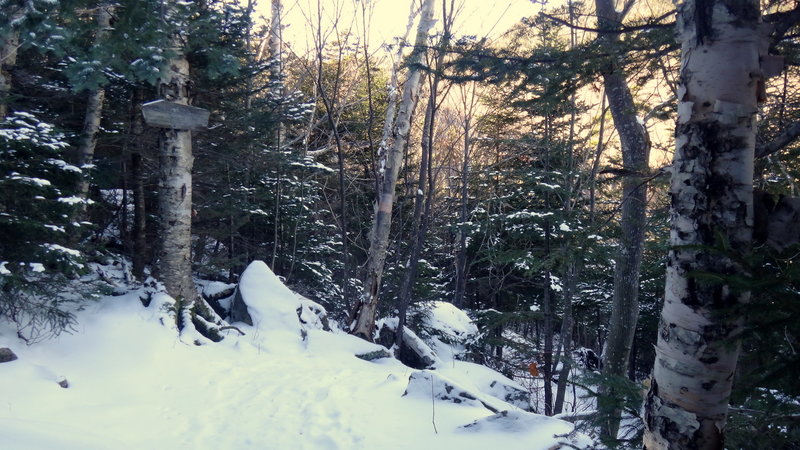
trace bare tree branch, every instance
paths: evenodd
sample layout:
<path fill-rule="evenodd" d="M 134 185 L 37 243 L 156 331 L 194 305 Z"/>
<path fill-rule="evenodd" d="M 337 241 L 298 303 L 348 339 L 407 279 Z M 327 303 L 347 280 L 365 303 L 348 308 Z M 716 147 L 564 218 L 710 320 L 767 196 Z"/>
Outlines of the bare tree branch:
<path fill-rule="evenodd" d="M 791 124 L 779 135 L 771 141 L 765 144 L 756 147 L 755 156 L 757 158 L 765 157 L 773 154 L 783 149 L 795 141 L 800 135 L 800 121 Z"/>
<path fill-rule="evenodd" d="M 664 19 L 675 14 L 675 10 L 671 10 L 647 23 L 639 25 L 622 26 L 620 23 L 620 27 L 616 29 L 603 29 L 579 26 L 558 17 L 542 12 L 539 15 L 569 28 L 582 31 L 593 32 L 601 34 L 621 34 L 630 32 L 650 29 L 667 28 L 674 28 L 675 24 L 674 22 L 664 23 L 660 22 Z"/>

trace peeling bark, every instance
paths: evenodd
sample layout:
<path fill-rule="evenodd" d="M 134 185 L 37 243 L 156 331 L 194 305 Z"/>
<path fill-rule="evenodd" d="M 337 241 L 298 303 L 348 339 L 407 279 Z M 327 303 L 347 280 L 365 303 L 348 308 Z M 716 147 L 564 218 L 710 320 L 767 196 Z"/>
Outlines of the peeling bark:
<path fill-rule="evenodd" d="M 366 275 L 363 293 L 351 315 L 351 333 L 371 341 L 374 333 L 376 312 L 378 303 L 382 276 L 388 245 L 395 191 L 399 171 L 410 131 L 411 119 L 418 100 L 422 74 L 419 65 L 426 47 L 429 32 L 434 23 L 434 0 L 424 0 L 422 11 L 415 41 L 415 47 L 408 59 L 408 73 L 392 134 L 393 141 L 386 157 L 382 181 L 376 206 L 374 219 L 370 236 L 370 248 L 366 265 Z"/>
<path fill-rule="evenodd" d="M 16 29 L 11 29 L 5 39 L 0 41 L 0 120 L 4 120 L 8 113 L 8 97 L 11 91 L 12 85 L 12 77 L 10 69 L 16 65 L 17 53 L 19 46 L 19 31 Z M 20 7 L 9 7 L 2 11 L 3 13 L 8 15 L 9 23 L 13 24 L 19 21 L 24 15 L 24 8 Z"/>
<path fill-rule="evenodd" d="M 159 203 L 159 232 L 160 242 L 157 271 L 168 292 L 178 303 L 179 308 L 191 306 L 198 295 L 191 276 L 192 167 L 193 163 L 191 131 L 163 128 L 159 137 L 160 170 L 158 199 Z M 158 91 L 161 98 L 182 104 L 189 104 L 188 88 L 190 67 L 178 38 L 173 43 L 176 54 L 168 63 L 164 70 L 165 75 L 159 82 Z M 184 314 L 178 313 L 179 327 L 186 324 L 180 322 Z"/>
<path fill-rule="evenodd" d="M 87 166 L 92 164 L 102 115 L 102 111 L 105 97 L 105 90 L 102 86 L 89 93 L 82 133 L 78 148 L 77 166 L 83 169 Z M 95 45 L 101 45 L 106 38 L 110 29 L 114 6 L 103 4 L 98 7 L 97 18 L 97 31 L 95 37 Z M 78 195 L 85 200 L 88 196 L 89 186 L 89 174 L 85 172 L 78 182 Z M 81 209 L 86 208 L 84 203 Z"/>
<path fill-rule="evenodd" d="M 649 449 L 683 448 L 702 449 L 721 449 L 730 394 L 739 351 L 737 336 L 741 327 L 741 318 L 722 313 L 728 308 L 748 301 L 749 293 L 736 291 L 724 284 L 704 282 L 694 277 L 696 273 L 727 275 L 741 274 L 743 270 L 728 253 L 707 250 L 725 245 L 732 252 L 746 252 L 751 244 L 753 220 L 752 189 L 758 86 L 762 79 L 760 55 L 768 46 L 759 20 L 759 3 L 754 0 L 736 2 L 687 0 L 678 8 L 678 28 L 682 54 L 675 156 L 670 190 L 671 214 L 670 250 L 667 263 L 665 302 L 661 315 L 652 384 L 645 405 L 645 447 Z"/>

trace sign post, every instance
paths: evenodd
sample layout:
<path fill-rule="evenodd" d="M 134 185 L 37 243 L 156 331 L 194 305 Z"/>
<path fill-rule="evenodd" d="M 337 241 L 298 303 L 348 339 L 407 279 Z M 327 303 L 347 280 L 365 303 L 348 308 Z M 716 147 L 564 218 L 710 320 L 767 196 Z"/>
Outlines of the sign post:
<path fill-rule="evenodd" d="M 164 100 L 156 100 L 142 105 L 142 111 L 145 122 L 149 126 L 160 128 L 197 131 L 207 129 L 209 120 L 210 112 L 205 109 Z"/>

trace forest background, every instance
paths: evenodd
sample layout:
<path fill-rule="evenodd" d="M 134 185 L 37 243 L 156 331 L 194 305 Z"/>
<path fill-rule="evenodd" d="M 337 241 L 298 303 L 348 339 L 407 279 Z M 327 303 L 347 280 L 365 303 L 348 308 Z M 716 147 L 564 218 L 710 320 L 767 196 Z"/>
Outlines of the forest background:
<path fill-rule="evenodd" d="M 416 327 L 429 300 L 445 300 L 470 312 L 482 332 L 469 358 L 520 378 L 535 361 L 544 380 L 540 412 L 549 415 L 564 412 L 565 389 L 572 384 L 597 387 L 599 415 L 594 423 L 606 438 L 641 442 L 637 435 L 617 434 L 620 413 L 639 418 L 642 392 L 653 367 L 667 277 L 670 216 L 669 177 L 681 96 L 681 43 L 672 2 L 499 2 L 488 11 L 457 0 L 406 2 L 379 2 L 336 0 L 263 3 L 214 0 L 193 2 L 2 0 L 2 36 L 0 202 L 0 315 L 18 324 L 19 337 L 34 342 L 73 326 L 70 289 L 91 297 L 99 287 L 71 282 L 85 274 L 85 262 L 116 254 L 129 258 L 130 283 L 160 283 L 174 298 L 178 326 L 195 328 L 212 337 L 231 312 L 198 293 L 191 278 L 235 282 L 251 260 L 262 260 L 294 290 L 324 305 L 334 319 L 355 334 L 403 349 L 402 326 Z M 756 190 L 754 244 L 739 249 L 721 234 L 697 247 L 735 263 L 736 270 L 692 272 L 697 281 L 752 293 L 749 300 L 712 311 L 741 322 L 733 336 L 743 349 L 736 364 L 729 443 L 744 445 L 756 430 L 763 441 L 792 442 L 797 416 L 797 308 L 796 226 L 795 211 L 800 106 L 797 87 L 797 2 L 764 1 L 757 6 L 769 28 L 760 61 L 781 61 L 759 86 L 753 185 Z M 209 112 L 207 125 L 166 129 L 145 122 L 141 107 L 158 98 Z M 575 351 L 602 353 L 602 369 L 589 379 L 572 377 Z M 399 324 L 382 335 L 376 319 L 396 316 Z"/>

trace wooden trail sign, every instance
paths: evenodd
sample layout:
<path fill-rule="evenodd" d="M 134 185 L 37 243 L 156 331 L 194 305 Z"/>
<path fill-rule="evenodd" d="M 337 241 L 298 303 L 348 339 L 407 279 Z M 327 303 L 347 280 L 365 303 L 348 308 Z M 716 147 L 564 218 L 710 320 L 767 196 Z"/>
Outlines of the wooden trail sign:
<path fill-rule="evenodd" d="M 206 129 L 208 126 L 210 112 L 205 109 L 164 100 L 156 100 L 142 105 L 142 111 L 146 124 L 153 127 L 183 130 L 191 130 L 196 131 Z"/>

